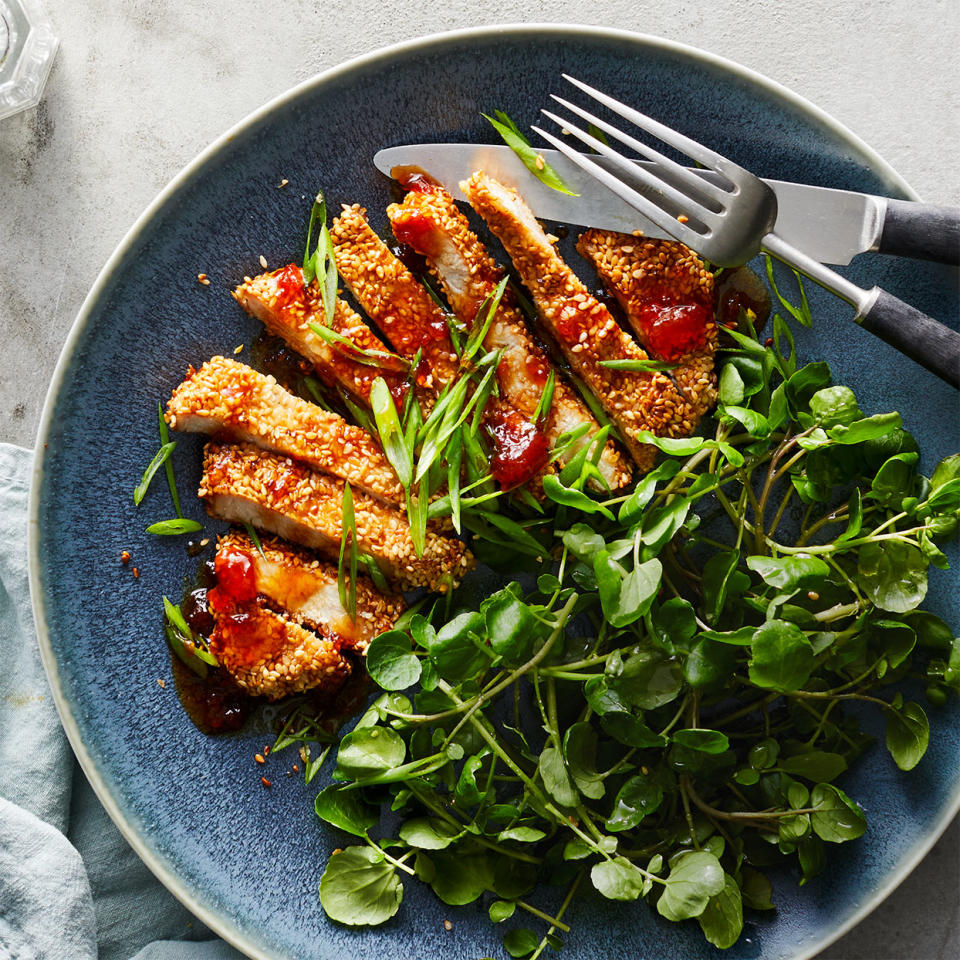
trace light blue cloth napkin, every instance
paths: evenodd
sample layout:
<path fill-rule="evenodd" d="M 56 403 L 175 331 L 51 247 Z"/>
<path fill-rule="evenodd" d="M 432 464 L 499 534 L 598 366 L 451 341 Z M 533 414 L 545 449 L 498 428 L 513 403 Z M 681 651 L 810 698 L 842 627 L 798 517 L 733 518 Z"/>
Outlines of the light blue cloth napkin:
<path fill-rule="evenodd" d="M 41 662 L 31 612 L 27 573 L 27 507 L 32 451 L 0 443 L 0 779 L 0 960 L 187 960 L 241 960 L 241 954 L 217 938 L 160 884 L 127 844 L 104 811 L 75 760 L 61 726 Z"/>

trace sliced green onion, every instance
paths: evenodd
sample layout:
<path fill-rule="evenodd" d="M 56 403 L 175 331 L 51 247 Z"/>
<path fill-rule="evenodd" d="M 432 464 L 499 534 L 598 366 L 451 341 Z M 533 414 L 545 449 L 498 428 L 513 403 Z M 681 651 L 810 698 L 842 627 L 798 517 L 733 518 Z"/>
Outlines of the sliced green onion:
<path fill-rule="evenodd" d="M 536 409 L 530 422 L 537 426 L 542 425 L 548 418 L 550 414 L 555 388 L 555 371 L 551 370 L 548 377 Z"/>
<path fill-rule="evenodd" d="M 610 369 L 641 372 L 662 372 L 672 370 L 677 368 L 680 364 L 653 361 L 649 360 L 619 359 L 617 360 L 599 361 L 599 365 Z"/>
<path fill-rule="evenodd" d="M 533 148 L 528 140 L 509 116 L 502 111 L 496 110 L 496 120 L 485 114 L 482 114 L 500 135 L 504 141 L 517 155 L 532 174 L 545 185 L 570 196 L 580 196 L 569 188 L 550 164 L 545 161 L 541 153 Z"/>
<path fill-rule="evenodd" d="M 253 542 L 259 553 L 262 558 L 266 559 L 264 551 L 261 542 L 255 529 L 249 521 L 245 521 L 244 526 L 247 534 Z"/>
<path fill-rule="evenodd" d="M 374 380 L 370 392 L 370 401 L 381 445 L 388 460 L 393 467 L 404 489 L 408 490 L 412 481 L 413 467 L 412 449 L 409 445 L 400 421 L 393 398 L 384 379 L 379 377 Z"/>
<path fill-rule="evenodd" d="M 176 440 L 162 445 L 149 464 L 144 473 L 142 479 L 133 492 L 133 500 L 136 506 L 141 503 L 157 470 L 166 462 L 176 446 Z"/>
<path fill-rule="evenodd" d="M 352 490 L 350 484 L 346 483 L 343 496 L 342 511 L 341 539 L 338 563 L 338 593 L 341 605 L 348 613 L 352 620 L 356 619 L 358 552 L 356 540 L 356 526 Z M 346 556 L 348 538 L 350 542 L 350 556 L 348 562 Z M 347 570 L 347 563 L 349 563 L 349 590 L 346 583 Z"/>
<path fill-rule="evenodd" d="M 202 525 L 196 521 L 187 519 L 182 518 L 171 519 L 158 522 L 151 525 L 146 528 L 147 533 L 159 535 L 178 535 L 200 531 L 202 529 Z"/>
<path fill-rule="evenodd" d="M 165 470 L 171 497 L 177 517 L 181 518 L 183 516 L 176 486 L 172 463 L 169 457 L 165 460 Z M 159 432 L 162 446 L 170 442 L 169 432 L 164 418 L 162 404 L 158 401 Z"/>

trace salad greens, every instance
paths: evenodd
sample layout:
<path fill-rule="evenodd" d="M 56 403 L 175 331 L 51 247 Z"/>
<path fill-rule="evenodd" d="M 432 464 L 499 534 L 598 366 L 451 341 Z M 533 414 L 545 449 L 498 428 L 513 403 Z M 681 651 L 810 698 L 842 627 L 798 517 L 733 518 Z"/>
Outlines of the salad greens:
<path fill-rule="evenodd" d="M 513 957 L 539 957 L 570 930 L 562 918 L 576 892 L 592 887 L 609 900 L 646 902 L 668 921 L 696 921 L 708 942 L 725 949 L 740 938 L 746 910 L 774 910 L 767 868 L 794 862 L 804 884 L 825 868 L 830 846 L 855 840 L 868 828 L 864 810 L 836 782 L 872 742 L 862 722 L 871 712 L 882 717 L 890 762 L 909 771 L 923 758 L 931 733 L 923 698 L 936 708 L 960 690 L 960 640 L 940 618 L 922 610 L 929 566 L 947 566 L 940 544 L 956 532 L 960 510 L 960 453 L 944 459 L 927 478 L 919 472 L 917 446 L 896 413 L 865 413 L 850 388 L 833 383 L 826 362 L 799 366 L 788 321 L 777 315 L 770 347 L 758 340 L 749 314 L 743 314 L 719 373 L 720 397 L 711 435 L 679 439 L 645 438 L 663 451 L 662 462 L 627 491 L 598 497 L 587 490 L 609 427 L 545 484 L 546 507 L 495 500 L 486 476 L 469 472 L 471 398 L 444 394 L 425 424 L 411 424 L 384 389 L 374 406 L 378 432 L 408 491 L 431 492 L 449 477 L 441 452 L 459 435 L 467 467 L 468 486 L 453 483 L 437 509 L 473 534 L 473 548 L 491 567 L 524 575 L 474 604 L 466 590 L 411 610 L 369 646 L 366 666 L 381 693 L 335 748 L 332 781 L 316 797 L 316 814 L 357 841 L 331 854 L 320 884 L 320 900 L 330 918 L 351 925 L 383 923 L 400 909 L 405 884 L 418 879 L 451 906 L 484 900 L 492 923 L 508 924 L 503 947 Z M 290 718 L 274 749 L 318 735 L 299 715 Z M 806 297 L 796 308 L 773 287 L 790 320 L 810 322 Z M 475 395 L 485 389 L 495 356 L 477 361 Z M 463 355 L 479 349 L 471 335 Z"/>

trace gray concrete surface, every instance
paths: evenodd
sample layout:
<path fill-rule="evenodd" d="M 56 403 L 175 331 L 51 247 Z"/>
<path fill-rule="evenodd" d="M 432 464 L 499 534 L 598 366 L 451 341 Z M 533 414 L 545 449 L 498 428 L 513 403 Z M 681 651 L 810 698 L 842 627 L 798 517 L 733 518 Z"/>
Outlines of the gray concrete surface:
<path fill-rule="evenodd" d="M 32 445 L 48 381 L 63 341 L 84 296 L 107 257 L 138 214 L 170 178 L 205 145 L 261 103 L 324 68 L 361 53 L 420 34 L 486 23 L 546 21 L 591 23 L 662 35 L 719 53 L 774 78 L 823 107 L 875 147 L 928 201 L 960 203 L 956 156 L 960 153 L 960 10 L 954 0 L 890 0 L 842 5 L 832 0 L 710 0 L 647 0 L 533 0 L 408 2 L 272 0 L 44 0 L 63 42 L 42 103 L 37 109 L 0 124 L 0 440 Z M 960 956 L 960 823 L 954 823 L 923 863 L 877 911 L 823 954 L 823 960 L 943 960 Z"/>

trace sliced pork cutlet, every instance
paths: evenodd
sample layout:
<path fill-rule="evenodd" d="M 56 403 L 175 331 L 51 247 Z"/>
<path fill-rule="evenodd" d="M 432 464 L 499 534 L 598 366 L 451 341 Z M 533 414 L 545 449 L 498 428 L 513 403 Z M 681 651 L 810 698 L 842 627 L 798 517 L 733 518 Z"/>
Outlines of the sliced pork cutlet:
<path fill-rule="evenodd" d="M 410 189 L 402 204 L 393 204 L 386 210 L 398 241 L 410 246 L 425 259 L 432 274 L 437 277 L 456 316 L 467 328 L 471 327 L 482 302 L 493 293 L 505 274 L 490 256 L 449 192 L 420 176 L 407 182 Z M 501 393 L 528 421 L 534 417 L 553 364 L 531 336 L 522 312 L 509 288 L 502 298 L 483 342 L 489 350 L 504 350 L 497 374 Z M 577 393 L 556 373 L 552 405 L 542 427 L 552 447 L 561 435 L 588 423 L 590 430 L 577 447 L 572 445 L 561 462 L 568 460 L 600 427 Z M 606 443 L 598 466 L 611 490 L 623 486 L 631 480 L 630 464 L 613 442 Z"/>
<path fill-rule="evenodd" d="M 413 274 L 370 227 L 363 207 L 345 205 L 340 217 L 335 220 L 331 231 L 340 275 L 364 311 L 380 328 L 403 356 L 411 359 L 421 349 L 427 385 L 438 391 L 458 375 L 459 361 L 443 311 Z M 508 489 L 528 483 L 535 494 L 541 489 L 537 478 L 548 465 L 550 447 L 547 436 L 538 426 L 530 422 L 536 403 L 527 415 L 515 407 L 510 397 L 502 393 L 499 398 L 490 398 L 485 409 L 484 423 L 492 443 L 491 472 L 501 487 Z"/>
<path fill-rule="evenodd" d="M 601 366 L 604 361 L 650 362 L 650 357 L 619 325 L 558 254 L 533 214 L 516 191 L 479 172 L 460 185 L 474 207 L 502 243 L 533 298 L 540 322 L 560 347 L 573 369 L 591 390 L 618 429 L 641 472 L 649 470 L 655 459 L 656 449 L 638 439 L 643 430 L 659 436 L 685 436 L 691 434 L 697 419 L 695 407 L 680 393 L 671 379 L 663 373 L 624 370 Z"/>
<path fill-rule="evenodd" d="M 270 453 L 248 444 L 227 445 L 211 442 L 206 445 L 199 497 L 205 499 L 209 514 L 241 525 L 247 523 L 335 558 L 340 552 L 345 484 L 289 458 Z M 353 494 L 358 549 L 373 558 L 387 578 L 404 590 L 423 586 L 441 593 L 457 585 L 464 574 L 473 566 L 473 558 L 461 541 L 440 536 L 428 528 L 423 556 L 417 558 L 406 515 L 359 491 Z"/>
<path fill-rule="evenodd" d="M 654 358 L 678 365 L 669 373 L 700 417 L 716 403 L 716 377 L 714 371 L 714 357 L 717 346 L 717 326 L 714 310 L 714 278 L 701 259 L 685 245 L 675 241 L 652 239 L 590 228 L 579 237 L 577 249 L 595 268 L 605 286 L 619 302 L 642 345 Z"/>
<path fill-rule="evenodd" d="M 315 282 L 304 288 L 302 269 L 293 263 L 282 269 L 246 280 L 233 291 L 234 297 L 248 313 L 260 320 L 271 334 L 278 336 L 310 362 L 325 382 L 344 391 L 357 403 L 368 407 L 371 386 L 377 377 L 383 377 L 400 408 L 406 394 L 407 364 L 388 349 L 356 312 L 344 301 L 338 298 L 333 317 L 328 326 L 319 288 Z M 329 328 L 350 343 L 330 342 L 310 329 L 310 324 Z"/>
<path fill-rule="evenodd" d="M 403 504 L 404 491 L 393 469 L 375 440 L 363 429 L 349 423 L 339 416 L 287 392 L 270 376 L 266 376 L 237 361 L 222 357 L 214 357 L 187 377 L 176 389 L 167 405 L 166 419 L 170 427 L 185 431 L 215 435 L 220 439 L 253 443 L 266 450 L 297 459 L 317 470 L 350 483 L 352 488 L 361 490 L 385 502 Z"/>
<path fill-rule="evenodd" d="M 423 367 L 417 373 L 418 382 L 435 393 L 458 375 L 459 361 L 443 311 L 413 274 L 393 253 L 369 225 L 364 207 L 355 205 L 344 205 L 340 216 L 332 222 L 331 232 L 337 267 L 341 278 L 365 313 L 380 329 L 400 354 L 410 360 L 422 349 Z"/>

